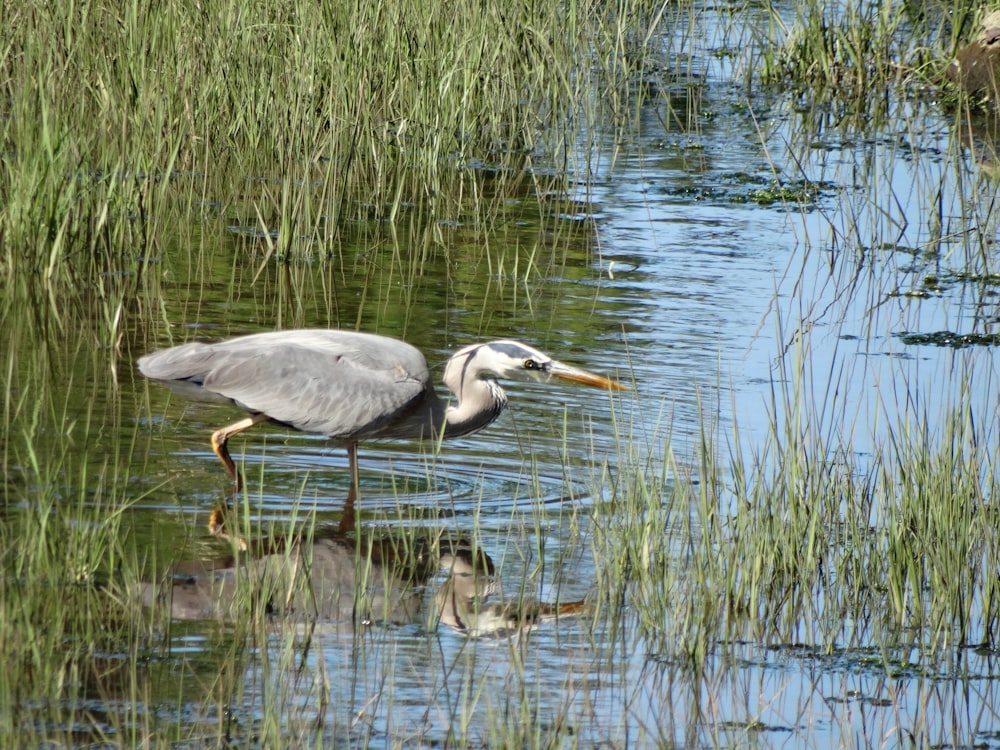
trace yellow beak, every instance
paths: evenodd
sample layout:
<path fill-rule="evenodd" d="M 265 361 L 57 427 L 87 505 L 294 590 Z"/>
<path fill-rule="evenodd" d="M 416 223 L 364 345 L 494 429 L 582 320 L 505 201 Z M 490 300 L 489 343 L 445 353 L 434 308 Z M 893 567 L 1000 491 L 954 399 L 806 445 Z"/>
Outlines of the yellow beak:
<path fill-rule="evenodd" d="M 613 390 L 629 390 L 628 386 L 600 375 L 566 365 L 552 360 L 547 368 L 550 376 L 566 381 L 591 387 Z"/>

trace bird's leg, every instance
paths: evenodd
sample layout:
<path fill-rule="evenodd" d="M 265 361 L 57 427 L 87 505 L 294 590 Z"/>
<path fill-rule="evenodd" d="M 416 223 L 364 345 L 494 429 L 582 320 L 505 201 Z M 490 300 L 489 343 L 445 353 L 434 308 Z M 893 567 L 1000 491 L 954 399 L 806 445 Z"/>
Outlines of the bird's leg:
<path fill-rule="evenodd" d="M 342 533 L 354 531 L 356 519 L 355 502 L 359 492 L 359 474 L 357 456 L 357 443 L 350 443 L 347 447 L 349 466 L 350 484 L 343 514 L 337 530 Z"/>
<path fill-rule="evenodd" d="M 231 437 L 269 419 L 265 414 L 257 414 L 244 419 L 213 432 L 211 439 L 211 444 L 214 452 L 222 462 L 234 484 L 234 494 L 238 493 L 243 487 L 243 479 L 228 451 L 227 442 Z"/>
<path fill-rule="evenodd" d="M 222 462 L 228 474 L 233 481 L 233 488 L 232 495 L 238 495 L 244 486 L 243 477 L 229 454 L 227 443 L 231 437 L 254 426 L 268 419 L 264 414 L 257 414 L 244 419 L 215 431 L 211 437 L 211 444 L 214 452 Z M 230 509 L 228 500 L 214 508 L 210 516 L 208 525 L 210 533 L 226 540 L 234 540 L 241 550 L 247 551 L 248 547 L 246 540 L 242 536 L 231 537 L 226 530 L 225 514 Z"/>
<path fill-rule="evenodd" d="M 359 494 L 359 473 L 357 451 L 357 444 L 353 443 L 348 446 L 349 469 L 350 475 L 350 485 L 347 504 L 352 507 Z"/>

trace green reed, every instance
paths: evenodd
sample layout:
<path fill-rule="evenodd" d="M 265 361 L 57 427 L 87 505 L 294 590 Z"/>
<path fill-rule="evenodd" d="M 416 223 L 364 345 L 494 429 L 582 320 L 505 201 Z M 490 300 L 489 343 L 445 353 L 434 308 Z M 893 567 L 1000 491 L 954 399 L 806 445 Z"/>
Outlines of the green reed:
<path fill-rule="evenodd" d="M 375 220 L 395 224 L 414 212 L 423 226 L 443 221 L 489 224 L 510 195 L 561 195 L 572 173 L 588 174 L 587 160 L 577 164 L 578 135 L 612 110 L 600 111 L 590 95 L 597 79 L 622 80 L 664 16 L 654 3 L 632 3 L 606 16 L 593 6 L 510 3 L 325 4 L 308 0 L 234 0 L 203 6 L 169 2 L 153 8 L 81 4 L 4 4 L 5 44 L 0 50 L 0 150 L 7 155 L 0 178 L 0 269 L 7 277 L 26 273 L 62 288 L 100 284 L 112 275 L 140 276 L 147 261 L 162 251 L 162 232 L 199 220 L 207 206 L 225 206 L 263 245 L 265 258 L 328 257 L 337 253 L 336 240 L 346 228 Z M 117 289 L 114 302 L 130 297 L 128 289 Z"/>
<path fill-rule="evenodd" d="M 769 3 L 766 17 L 749 25 L 749 32 L 756 41 L 747 47 L 751 58 L 747 70 L 750 75 L 759 75 L 763 83 L 790 85 L 809 101 L 835 103 L 848 118 L 856 111 L 885 115 L 886 99 L 940 86 L 943 72 L 958 45 L 967 42 L 979 31 L 972 25 L 979 6 L 964 2 L 894 6 L 860 1 L 843 3 L 812 0 L 788 5 Z"/>
<path fill-rule="evenodd" d="M 919 647 L 927 670 L 952 662 L 961 646 L 995 644 L 1000 605 L 996 568 L 1000 543 L 993 504 L 1000 480 L 992 453 L 996 424 L 972 413 L 969 389 L 960 389 L 955 402 L 926 401 L 914 414 L 889 424 L 854 425 L 846 405 L 817 400 L 806 393 L 810 369 L 808 351 L 798 351 L 775 378 L 771 433 L 748 452 L 736 424 L 732 436 L 721 435 L 708 416 L 700 445 L 681 461 L 665 429 L 661 469 L 649 470 L 660 461 L 643 452 L 625 455 L 614 504 L 603 510 L 594 530 L 595 555 L 609 563 L 598 569 L 597 595 L 606 617 L 627 607 L 625 628 L 634 627 L 656 657 L 686 665 L 693 675 L 702 675 L 711 656 L 726 652 L 728 643 L 807 644 L 827 650 L 875 645 L 885 650 L 888 667 L 898 649 Z M 873 456 L 858 456 L 846 436 L 866 428 L 883 435 Z M 839 374 L 833 372 L 820 400 L 843 389 Z M 972 353 L 959 371 L 975 367 Z M 632 452 L 639 443 L 623 435 Z"/>
<path fill-rule="evenodd" d="M 89 680 L 100 656 L 128 642 L 131 628 L 106 587 L 113 571 L 121 566 L 139 567 L 125 545 L 129 515 L 125 467 L 132 449 L 127 443 L 102 455 L 81 457 L 80 446 L 96 440 L 105 419 L 92 414 L 82 421 L 68 416 L 74 412 L 52 372 L 62 369 L 48 359 L 45 347 L 28 348 L 7 332 L 5 360 L 6 384 L 2 465 L 4 522 L 0 528 L 0 544 L 3 582 L 0 586 L 0 627 L 4 630 L 3 657 L 11 666 L 11 678 L 4 683 L 0 700 L 6 707 L 0 729 L 8 744 L 36 744 L 67 735 L 76 720 L 85 721 L 73 701 L 79 685 Z M 52 699 L 40 705 L 36 699 L 44 694 Z"/>

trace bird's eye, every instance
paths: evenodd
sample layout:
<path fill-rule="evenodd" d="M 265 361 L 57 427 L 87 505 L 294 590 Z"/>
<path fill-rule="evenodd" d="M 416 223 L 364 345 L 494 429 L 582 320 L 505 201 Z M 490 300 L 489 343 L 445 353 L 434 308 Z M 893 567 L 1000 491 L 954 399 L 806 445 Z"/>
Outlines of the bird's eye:
<path fill-rule="evenodd" d="M 539 368 L 538 363 L 531 359 L 526 359 L 523 363 L 523 367 L 527 370 L 534 370 Z"/>

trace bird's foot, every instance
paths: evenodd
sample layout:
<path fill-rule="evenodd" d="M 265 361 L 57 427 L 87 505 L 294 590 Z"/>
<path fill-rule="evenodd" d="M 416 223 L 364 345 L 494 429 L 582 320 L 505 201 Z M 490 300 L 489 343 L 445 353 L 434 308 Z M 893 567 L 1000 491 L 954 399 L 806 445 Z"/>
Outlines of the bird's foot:
<path fill-rule="evenodd" d="M 234 535 L 229 533 L 227 529 L 227 516 L 232 510 L 231 506 L 223 504 L 214 508 L 209 515 L 208 530 L 214 536 L 235 546 L 239 551 L 248 553 L 253 558 L 282 553 L 292 545 L 298 543 L 299 538 L 282 535 L 276 537 L 264 536 L 251 540 L 239 534 Z"/>

